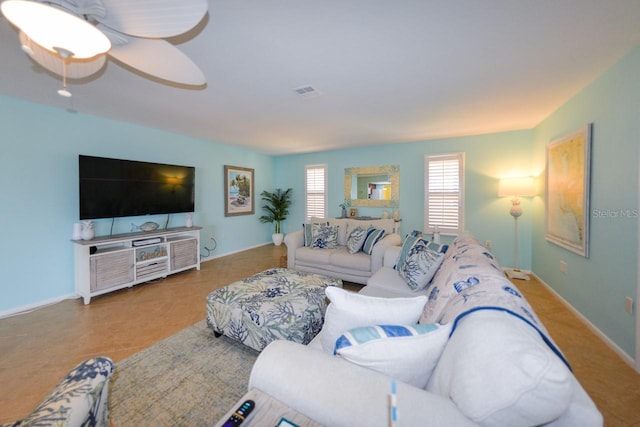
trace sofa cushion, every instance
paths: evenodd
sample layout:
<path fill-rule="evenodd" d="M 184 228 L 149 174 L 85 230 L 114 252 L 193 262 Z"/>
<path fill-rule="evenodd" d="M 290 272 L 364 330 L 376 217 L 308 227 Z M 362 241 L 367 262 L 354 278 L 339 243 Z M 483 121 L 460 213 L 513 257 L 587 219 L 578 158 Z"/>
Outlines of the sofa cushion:
<path fill-rule="evenodd" d="M 411 297 L 421 295 L 428 295 L 428 290 L 423 289 L 413 290 L 407 286 L 405 280 L 401 278 L 397 270 L 392 269 L 394 268 L 383 266 L 367 280 L 367 286 L 358 292 L 363 295 L 375 296 L 398 297 Z"/>
<path fill-rule="evenodd" d="M 321 339 L 323 350 L 328 353 L 333 354 L 336 341 L 341 334 L 353 328 L 381 324 L 403 324 L 410 325 L 416 323 L 426 302 L 426 296 L 421 296 L 410 298 L 398 298 L 390 299 L 364 296 L 338 288 L 329 287 L 325 291 L 326 295 L 331 301 L 325 315 L 325 322 L 321 331 Z"/>
<path fill-rule="evenodd" d="M 317 249 L 334 249 L 337 245 L 338 230 L 339 226 L 329 226 L 322 224 L 312 224 L 312 248 Z"/>
<path fill-rule="evenodd" d="M 355 270 L 369 272 L 371 269 L 371 256 L 361 252 L 350 254 L 346 246 L 342 246 L 331 252 L 329 261 L 332 266 L 340 267 L 351 270 Z"/>
<path fill-rule="evenodd" d="M 299 247 L 296 251 L 296 260 L 302 262 L 321 265 L 327 265 L 331 264 L 331 257 L 332 253 L 338 249 L 317 250 L 310 247 Z"/>
<path fill-rule="evenodd" d="M 505 312 L 492 310 L 482 310 L 470 314 L 460 320 L 444 350 L 437 366 L 427 385 L 427 390 L 451 398 L 463 413 L 475 422 L 487 426 L 525 426 L 546 424 L 560 416 L 567 408 L 572 397 L 571 373 L 561 359 L 550 349 L 537 332 L 522 320 Z"/>
<path fill-rule="evenodd" d="M 350 362 L 382 373 L 391 377 L 423 389 L 436 365 L 447 341 L 452 325 L 426 324 L 408 326 L 394 325 L 383 325 L 369 326 L 351 329 L 340 336 L 336 342 L 335 353 Z"/>
<path fill-rule="evenodd" d="M 365 228 L 358 226 L 349 232 L 349 236 L 347 240 L 347 246 L 349 253 L 354 254 L 358 252 L 362 249 L 364 243 L 367 236 L 367 231 Z"/>

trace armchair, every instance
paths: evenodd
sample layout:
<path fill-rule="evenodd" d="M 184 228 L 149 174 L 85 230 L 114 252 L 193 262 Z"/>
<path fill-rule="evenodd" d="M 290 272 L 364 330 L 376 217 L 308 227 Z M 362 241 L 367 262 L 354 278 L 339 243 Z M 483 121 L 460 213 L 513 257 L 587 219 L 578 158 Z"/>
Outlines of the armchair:
<path fill-rule="evenodd" d="M 115 365 L 108 357 L 97 357 L 85 361 L 73 368 L 69 373 L 33 411 L 23 419 L 10 424 L 4 424 L 0 427 L 8 427 L 45 426 L 50 425 L 74 427 L 78 426 L 109 426 L 108 403 L 108 386 L 109 380 L 114 371 Z"/>

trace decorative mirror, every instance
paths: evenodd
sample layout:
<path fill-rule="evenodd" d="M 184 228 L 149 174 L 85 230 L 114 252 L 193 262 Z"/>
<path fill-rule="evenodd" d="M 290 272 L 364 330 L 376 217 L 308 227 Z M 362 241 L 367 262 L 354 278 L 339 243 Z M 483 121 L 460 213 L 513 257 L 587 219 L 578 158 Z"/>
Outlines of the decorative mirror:
<path fill-rule="evenodd" d="M 352 206 L 373 207 L 388 207 L 390 208 L 399 206 L 399 166 L 395 165 L 387 166 L 358 167 L 350 168 L 345 168 L 345 199 L 350 201 Z"/>

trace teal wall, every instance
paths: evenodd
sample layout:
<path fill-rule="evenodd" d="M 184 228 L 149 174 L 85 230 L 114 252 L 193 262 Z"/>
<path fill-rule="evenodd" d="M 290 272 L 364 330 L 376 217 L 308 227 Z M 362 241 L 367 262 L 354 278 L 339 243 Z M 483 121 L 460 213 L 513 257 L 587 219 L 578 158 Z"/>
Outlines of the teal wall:
<path fill-rule="evenodd" d="M 635 317 L 624 312 L 626 296 L 636 299 L 638 247 L 638 152 L 640 134 L 640 48 L 636 48 L 617 64 L 536 127 L 534 135 L 535 164 L 540 169 L 544 168 L 546 144 L 588 123 L 593 123 L 591 179 L 590 258 L 584 258 L 548 242 L 544 239 L 544 198 L 535 200 L 535 220 L 533 226 L 533 271 L 629 355 L 635 355 Z M 568 266 L 566 275 L 559 271 L 560 260 L 566 261 Z M 622 216 L 622 212 L 631 213 L 631 217 Z"/>
<path fill-rule="evenodd" d="M 272 157 L 243 149 L 94 117 L 0 96 L 0 127 L 2 131 L 0 165 L 5 184 L 1 193 L 0 220 L 4 245 L 0 245 L 0 313 L 74 294 L 73 245 L 70 241 L 74 222 L 78 222 L 78 154 L 196 166 L 196 210 L 193 223 L 203 227 L 202 246 L 214 247 L 208 239 L 212 232 L 217 237 L 218 247 L 211 255 L 215 256 L 270 242 L 272 226 L 258 222 L 260 202 L 256 201 L 256 215 L 224 217 L 224 164 L 255 168 L 256 194 L 273 187 L 275 179 Z M 132 223 L 139 224 L 151 219 L 163 225 L 166 215 L 117 219 L 114 228 L 115 233 L 130 232 Z M 109 234 L 111 220 L 96 221 L 97 235 Z M 169 226 L 183 226 L 185 221 L 183 214 L 172 215 Z"/>
<path fill-rule="evenodd" d="M 465 151 L 466 172 L 465 185 L 465 227 L 482 243 L 491 239 L 492 250 L 504 266 L 514 266 L 514 220 L 509 214 L 511 203 L 509 199 L 498 197 L 498 179 L 507 176 L 525 176 L 541 173 L 532 166 L 532 145 L 533 131 L 527 130 L 475 136 L 375 146 L 298 155 L 283 156 L 276 159 L 276 184 L 282 188 L 292 188 L 296 200 L 288 220 L 283 225 L 285 233 L 299 229 L 304 219 L 304 167 L 309 164 L 328 163 L 328 216 L 340 216 L 339 204 L 344 200 L 344 168 L 386 165 L 400 165 L 400 213 L 402 220 L 402 233 L 424 228 L 424 155 Z M 531 232 L 533 212 L 529 205 L 534 201 L 523 199 L 522 204 L 524 214 L 519 221 L 520 257 L 519 266 L 524 269 L 531 268 Z M 385 211 L 392 212 L 391 208 L 359 208 L 359 214 L 378 217 Z"/>

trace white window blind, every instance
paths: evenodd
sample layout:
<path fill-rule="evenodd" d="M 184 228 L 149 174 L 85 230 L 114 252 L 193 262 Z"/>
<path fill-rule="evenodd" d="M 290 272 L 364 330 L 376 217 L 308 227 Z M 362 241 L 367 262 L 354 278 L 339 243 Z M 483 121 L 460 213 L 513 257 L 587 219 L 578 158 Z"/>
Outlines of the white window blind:
<path fill-rule="evenodd" d="M 464 153 L 449 153 L 451 154 L 429 155 L 425 156 L 425 231 L 434 229 L 436 225 L 442 234 L 454 235 L 461 233 L 464 229 L 463 221 L 464 213 L 463 205 L 464 197 Z"/>
<path fill-rule="evenodd" d="M 323 218 L 326 216 L 327 206 L 326 194 L 327 180 L 327 164 L 323 164 L 319 165 L 305 165 L 305 221 L 309 221 L 311 217 L 318 217 Z"/>

